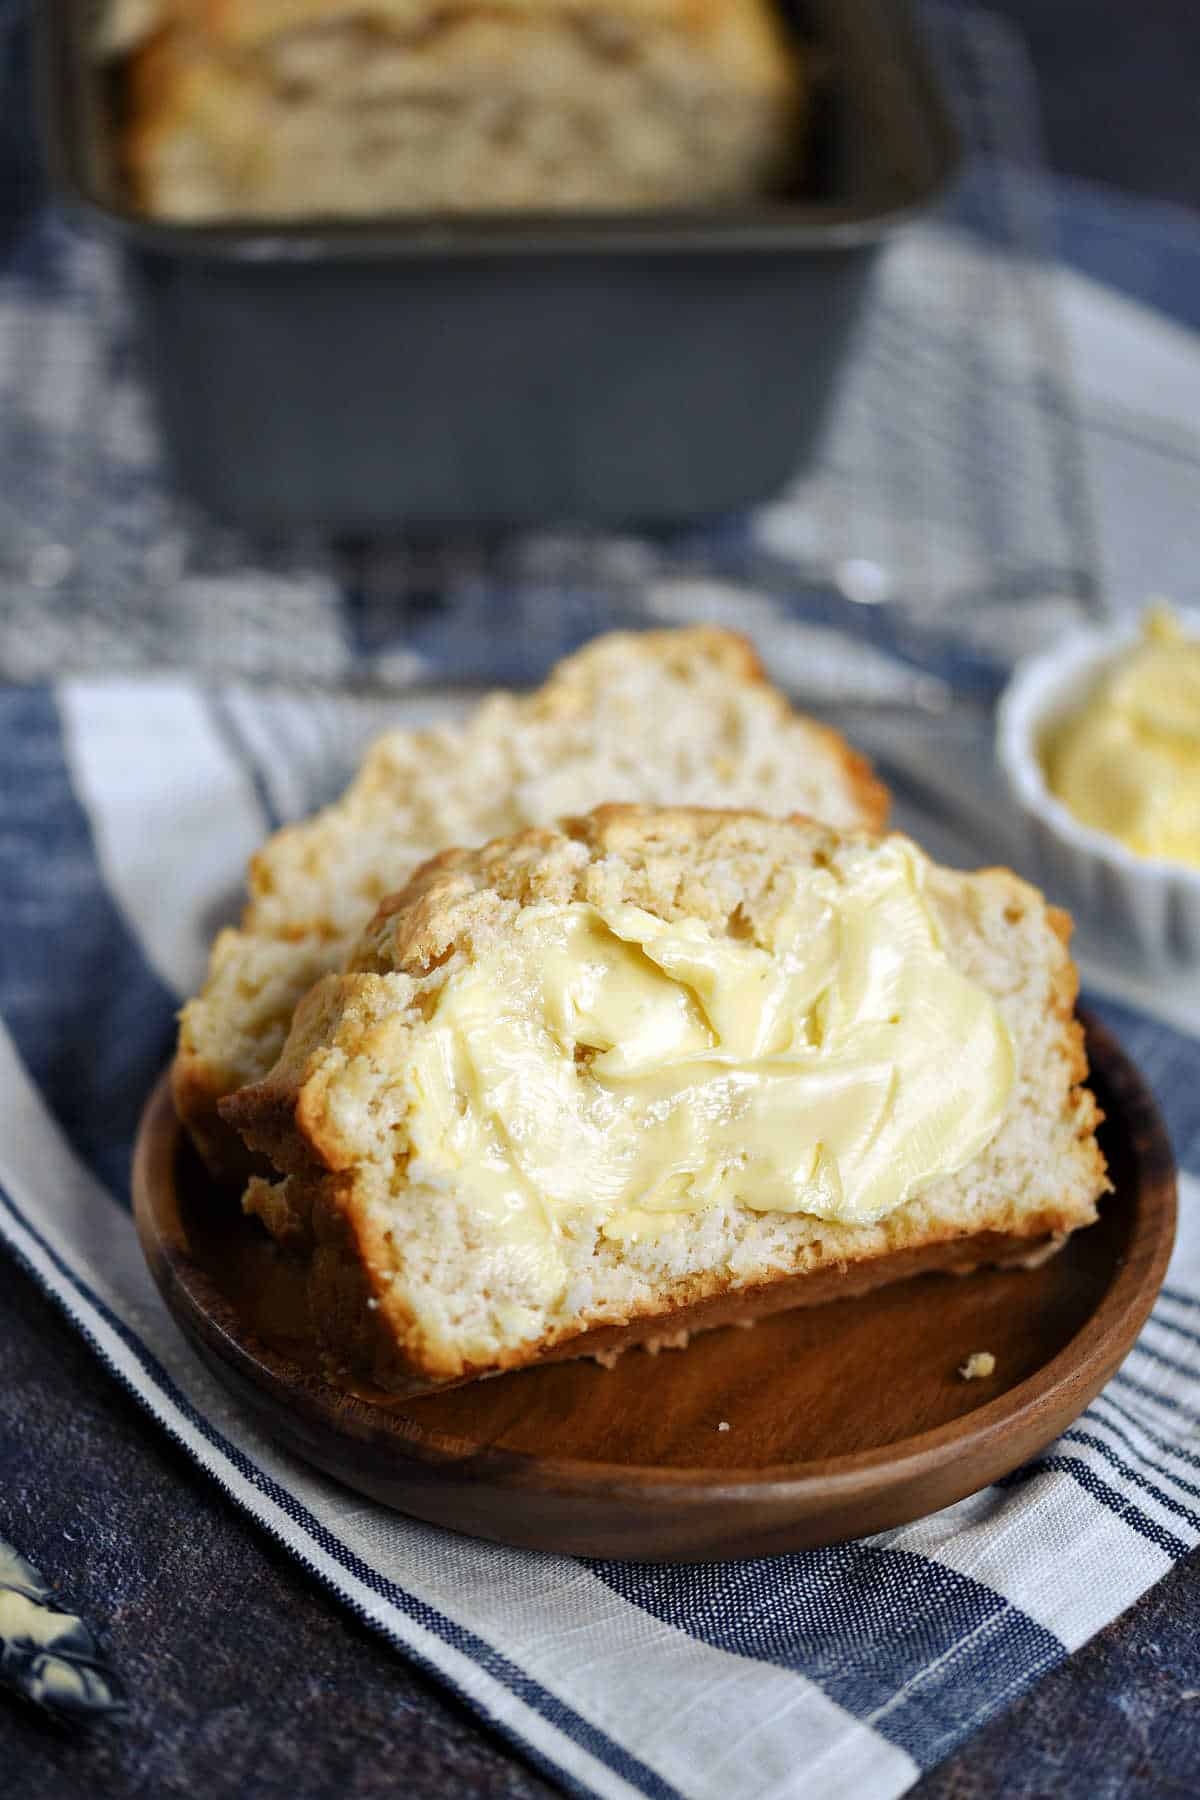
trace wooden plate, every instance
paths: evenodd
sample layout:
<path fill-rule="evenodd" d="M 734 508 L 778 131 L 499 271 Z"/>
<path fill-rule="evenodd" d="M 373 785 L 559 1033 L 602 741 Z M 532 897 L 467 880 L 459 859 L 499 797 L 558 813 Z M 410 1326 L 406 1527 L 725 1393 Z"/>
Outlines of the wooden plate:
<path fill-rule="evenodd" d="M 1059 1434 L 1093 1398 L 1130 1349 L 1163 1281 L 1175 1229 L 1175 1175 L 1168 1138 L 1147 1088 L 1109 1034 L 1087 1021 L 1094 1088 L 1107 1117 L 1102 1139 L 1115 1185 L 1099 1220 L 1039 1270 L 922 1276 L 869 1294 L 701 1336 L 684 1352 L 627 1352 L 610 1373 L 589 1360 L 543 1366 L 411 1401 L 333 1385 L 321 1375 L 308 1340 L 302 1287 L 295 1270 L 231 1196 L 210 1184 L 177 1124 L 165 1079 L 144 1113 L 133 1171 L 136 1215 L 143 1248 L 169 1308 L 206 1363 L 274 1439 L 355 1489 L 408 1513 L 459 1531 L 516 1545 L 596 1556 L 680 1560 L 756 1555 L 817 1546 L 897 1525 L 959 1500 L 1022 1463 Z M 994 1376 L 967 1383 L 956 1372 L 968 1354 L 986 1349 L 997 1358 Z"/>

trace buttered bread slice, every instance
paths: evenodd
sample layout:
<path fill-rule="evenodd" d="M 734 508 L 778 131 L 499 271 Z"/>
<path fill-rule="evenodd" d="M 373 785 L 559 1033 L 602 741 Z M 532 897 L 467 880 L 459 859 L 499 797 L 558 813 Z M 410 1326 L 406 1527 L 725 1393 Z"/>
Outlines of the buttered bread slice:
<path fill-rule="evenodd" d="M 302 1003 L 279 1063 L 265 1080 L 224 1101 L 221 1112 L 277 1172 L 250 1182 L 245 1205 L 307 1260 L 313 1325 L 334 1362 L 395 1390 L 460 1380 L 558 1355 L 584 1354 L 861 1288 L 918 1269 L 1036 1258 L 1094 1219 L 1105 1180 L 1066 944 L 1070 923 L 1007 870 L 963 874 L 936 868 L 907 838 L 841 834 L 821 825 L 734 812 L 606 806 L 585 817 L 434 859 L 376 913 L 341 975 L 327 976 Z"/>
<path fill-rule="evenodd" d="M 250 865 L 250 899 L 240 929 L 222 932 L 214 945 L 205 987 L 183 1010 L 173 1080 L 177 1110 L 214 1175 L 244 1181 L 249 1158 L 216 1110 L 223 1095 L 264 1077 L 281 1051 L 297 1003 L 319 977 L 338 968 L 381 899 L 402 887 L 424 860 L 453 845 L 473 845 L 609 801 L 752 807 L 770 813 L 806 812 L 843 826 L 880 827 L 888 796 L 867 765 L 834 730 L 793 712 L 784 697 L 767 683 L 752 647 L 735 633 L 700 628 L 603 636 L 557 666 L 544 686 L 532 694 L 493 693 L 462 726 L 390 732 L 374 744 L 346 795 L 314 818 L 276 833 Z"/>

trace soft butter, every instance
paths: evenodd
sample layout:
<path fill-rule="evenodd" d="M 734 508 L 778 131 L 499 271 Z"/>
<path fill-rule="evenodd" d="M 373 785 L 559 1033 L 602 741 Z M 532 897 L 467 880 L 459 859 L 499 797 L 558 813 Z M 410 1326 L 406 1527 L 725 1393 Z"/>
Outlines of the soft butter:
<path fill-rule="evenodd" d="M 490 1227 L 502 1233 L 536 1291 L 548 1291 L 562 1278 L 556 1234 L 593 1225 L 615 1240 L 659 1235 L 691 1212 L 731 1204 L 760 1213 L 804 1213 L 851 1224 L 878 1220 L 942 1176 L 961 1168 L 988 1143 L 1004 1116 L 1014 1077 L 1012 1044 L 994 1001 L 948 963 L 924 889 L 925 859 L 902 839 L 848 854 L 839 869 L 797 870 L 781 905 L 744 938 L 714 932 L 696 919 L 667 923 L 638 907 L 540 903 L 523 909 L 506 943 L 451 976 L 413 1046 L 408 1068 L 411 1178 L 465 1188 Z"/>
<path fill-rule="evenodd" d="M 1147 614 L 1141 640 L 1101 682 L 1084 705 L 1050 737 L 1044 759 L 1049 786 L 1082 823 L 1113 836 L 1139 854 L 1200 866 L 1200 642 L 1187 638 L 1166 608 Z"/>

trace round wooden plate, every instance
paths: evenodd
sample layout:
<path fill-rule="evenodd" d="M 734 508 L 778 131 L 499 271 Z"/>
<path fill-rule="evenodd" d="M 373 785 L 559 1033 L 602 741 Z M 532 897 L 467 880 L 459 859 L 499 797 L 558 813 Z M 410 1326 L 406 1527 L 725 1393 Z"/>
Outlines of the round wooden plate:
<path fill-rule="evenodd" d="M 134 1170 L 135 1211 L 143 1249 L 169 1308 L 206 1363 L 274 1439 L 355 1489 L 405 1512 L 461 1532 L 532 1548 L 608 1557 L 685 1560 L 766 1554 L 822 1545 L 901 1524 L 966 1496 L 1019 1465 L 1057 1436 L 1093 1398 L 1130 1349 L 1163 1281 L 1175 1229 L 1175 1173 L 1167 1134 L 1146 1086 L 1110 1036 L 1087 1021 L 1093 1084 L 1108 1119 L 1101 1136 L 1116 1190 L 1102 1203 L 1102 1218 L 1038 1270 L 924 1276 L 865 1295 L 699 1336 L 685 1352 L 628 1351 L 610 1372 L 587 1360 L 547 1365 L 414 1400 L 332 1385 L 320 1372 L 308 1335 L 302 1280 L 232 1196 L 209 1182 L 177 1124 L 165 1079 L 143 1115 Z M 964 1382 L 957 1369 L 976 1350 L 996 1356 L 994 1375 Z"/>

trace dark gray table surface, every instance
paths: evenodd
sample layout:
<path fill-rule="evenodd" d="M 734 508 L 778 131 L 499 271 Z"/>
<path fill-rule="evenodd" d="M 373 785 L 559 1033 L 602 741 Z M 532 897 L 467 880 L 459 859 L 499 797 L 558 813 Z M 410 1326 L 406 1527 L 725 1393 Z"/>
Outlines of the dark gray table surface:
<path fill-rule="evenodd" d="M 24 1276 L 0 1260 L 0 1529 L 105 1627 L 134 1702 L 126 1724 L 67 1739 L 0 1702 L 0 1793 L 28 1800 L 152 1800 L 171 1795 L 291 1800 L 382 1795 L 535 1797 L 556 1791 L 442 1691 L 358 1626 L 253 1530 L 137 1410 Z M 1047 1795 L 1083 1800 L 1200 1793 L 1200 1566 L 1193 1557 L 1119 1621 L 988 1726 L 916 1789 L 922 1800 L 1028 1800 Z M 1057 168 L 1167 200 L 1200 206 L 1200 6 L 1185 0 L 992 0 L 1028 35 L 1041 83 L 1050 155 Z"/>
<path fill-rule="evenodd" d="M 1038 73 L 1046 150 L 1052 164 L 1062 172 L 1189 207 L 1200 207 L 1200 7 L 1192 0 L 982 0 L 992 11 L 1005 16 L 1023 37 Z"/>

